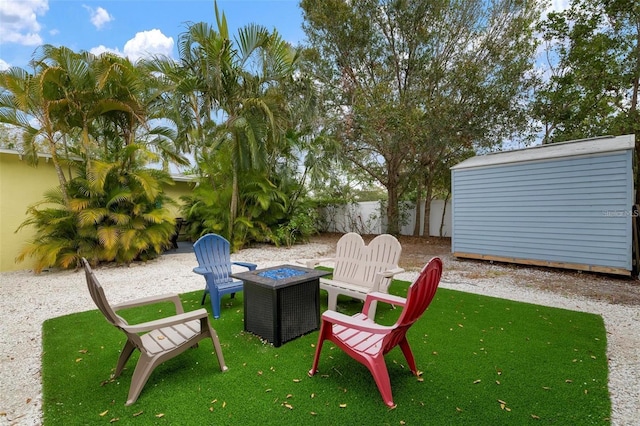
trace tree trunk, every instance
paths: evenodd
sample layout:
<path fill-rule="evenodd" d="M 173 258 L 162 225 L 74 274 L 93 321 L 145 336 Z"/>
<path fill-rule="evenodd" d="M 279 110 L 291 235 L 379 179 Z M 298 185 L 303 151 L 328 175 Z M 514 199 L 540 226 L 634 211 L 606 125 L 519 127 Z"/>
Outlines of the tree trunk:
<path fill-rule="evenodd" d="M 421 217 L 422 187 L 421 185 L 418 185 L 417 191 L 417 195 L 415 209 L 415 223 L 413 232 L 413 236 L 420 236 Z"/>
<path fill-rule="evenodd" d="M 432 186 L 430 182 L 425 185 L 426 187 L 425 203 L 424 210 L 424 223 L 423 236 L 430 237 L 430 208 L 433 192 Z"/>
<path fill-rule="evenodd" d="M 238 185 L 238 173 L 234 168 L 233 173 L 232 190 L 230 206 L 229 227 L 228 234 L 229 240 L 233 248 L 233 235 L 234 225 L 237 213 L 239 195 L 238 194 L 239 190 Z"/>
<path fill-rule="evenodd" d="M 387 207 L 387 233 L 394 235 L 400 235 L 399 216 L 399 212 L 397 187 L 394 185 L 390 185 L 387 189 L 388 196 Z"/>
<path fill-rule="evenodd" d="M 439 236 L 443 238 L 443 230 L 445 221 L 447 205 L 449 198 L 450 200 L 451 193 L 449 190 L 444 200 L 443 211 L 442 209 L 441 221 L 439 231 Z"/>
<path fill-rule="evenodd" d="M 65 176 L 61 166 L 56 152 L 56 148 L 54 143 L 49 142 L 50 147 L 49 149 L 56 174 L 57 175 L 65 207 L 68 208 L 69 206 L 69 197 L 67 189 L 67 180 Z"/>

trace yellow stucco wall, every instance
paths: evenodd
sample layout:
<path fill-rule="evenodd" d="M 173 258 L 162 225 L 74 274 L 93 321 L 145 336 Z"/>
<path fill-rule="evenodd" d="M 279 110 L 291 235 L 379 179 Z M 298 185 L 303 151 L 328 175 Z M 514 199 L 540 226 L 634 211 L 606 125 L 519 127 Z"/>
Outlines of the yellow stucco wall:
<path fill-rule="evenodd" d="M 28 206 L 42 200 L 44 192 L 57 186 L 58 182 L 52 162 L 41 158 L 38 166 L 34 168 L 26 164 L 17 154 L 0 152 L 0 272 L 28 269 L 32 269 L 33 263 L 29 257 L 20 263 L 15 263 L 15 258 L 25 243 L 34 237 L 34 230 L 30 227 L 25 227 L 16 233 L 17 228 L 26 218 L 25 214 Z M 185 182 L 178 182 L 166 189 L 167 194 L 180 204 L 179 196 L 187 194 L 191 191 L 192 184 Z M 172 209 L 177 218 L 179 215 L 178 209 Z"/>

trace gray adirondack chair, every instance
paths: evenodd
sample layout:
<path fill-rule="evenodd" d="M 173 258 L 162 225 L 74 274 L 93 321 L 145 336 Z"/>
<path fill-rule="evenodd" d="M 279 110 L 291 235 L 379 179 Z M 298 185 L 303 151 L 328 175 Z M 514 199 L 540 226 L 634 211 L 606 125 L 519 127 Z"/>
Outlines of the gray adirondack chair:
<path fill-rule="evenodd" d="M 104 290 L 95 276 L 87 260 L 83 257 L 82 262 L 84 267 L 88 289 L 93 300 L 108 322 L 125 333 L 127 340 L 121 352 L 113 377 L 118 377 L 135 349 L 140 350 L 140 356 L 133 374 L 127 401 L 125 405 L 131 405 L 136 401 L 148 379 L 156 366 L 180 354 L 189 348 L 197 346 L 199 341 L 211 337 L 220 368 L 223 372 L 228 369 L 225 363 L 216 331 L 211 327 L 206 309 L 200 309 L 185 313 L 178 294 L 168 294 L 143 298 L 114 305 L 110 305 L 105 296 Z M 116 313 L 118 310 L 160 302 L 171 301 L 175 304 L 176 314 L 171 316 L 160 319 L 137 324 L 130 324 Z"/>

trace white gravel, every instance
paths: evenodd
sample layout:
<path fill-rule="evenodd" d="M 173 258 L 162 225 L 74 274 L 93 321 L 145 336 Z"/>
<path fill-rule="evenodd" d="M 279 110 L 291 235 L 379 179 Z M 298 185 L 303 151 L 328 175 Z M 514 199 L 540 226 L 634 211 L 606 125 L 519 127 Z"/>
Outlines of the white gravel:
<path fill-rule="evenodd" d="M 41 360 L 41 325 L 46 319 L 95 308 L 87 292 L 83 273 L 70 271 L 45 272 L 37 276 L 29 271 L 0 273 L 0 425 L 40 425 L 42 421 L 42 394 L 40 368 Z M 514 284 L 508 274 L 493 276 L 488 279 L 465 279 L 457 270 L 447 270 L 446 262 L 441 287 L 550 306 L 599 314 L 603 316 L 608 335 L 609 387 L 612 400 L 612 426 L 640 425 L 640 306 L 617 305 L 526 288 Z M 145 295 L 172 292 L 180 293 L 203 289 L 203 278 L 191 272 L 197 261 L 192 253 L 169 253 L 156 260 L 124 267 L 100 267 L 96 272 L 111 302 L 116 303 Z M 312 243 L 291 248 L 265 248 L 247 249 L 233 255 L 231 259 L 255 262 L 261 268 L 300 260 L 326 256 L 333 248 L 324 244 Z M 418 272 L 407 272 L 396 278 L 412 281 Z"/>

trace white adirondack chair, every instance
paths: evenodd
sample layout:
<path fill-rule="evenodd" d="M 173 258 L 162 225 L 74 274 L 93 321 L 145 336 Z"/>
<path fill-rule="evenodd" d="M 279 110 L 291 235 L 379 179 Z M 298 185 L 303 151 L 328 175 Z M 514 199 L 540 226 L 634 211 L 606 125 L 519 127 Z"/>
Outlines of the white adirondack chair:
<path fill-rule="evenodd" d="M 336 311 L 337 305 L 337 299 L 340 294 L 359 299 L 364 301 L 367 294 L 373 291 L 388 293 L 388 289 L 394 275 L 404 271 L 398 264 L 402 249 L 400 243 L 394 236 L 387 234 L 378 235 L 367 245 L 358 233 L 347 233 L 341 237 L 337 244 L 335 257 L 309 260 L 304 262 L 308 268 L 314 268 L 322 263 L 332 263 L 334 267 L 332 278 L 320 278 L 320 288 L 328 292 L 328 309 Z M 370 305 L 369 318 L 374 318 L 377 306 L 375 302 Z"/>

